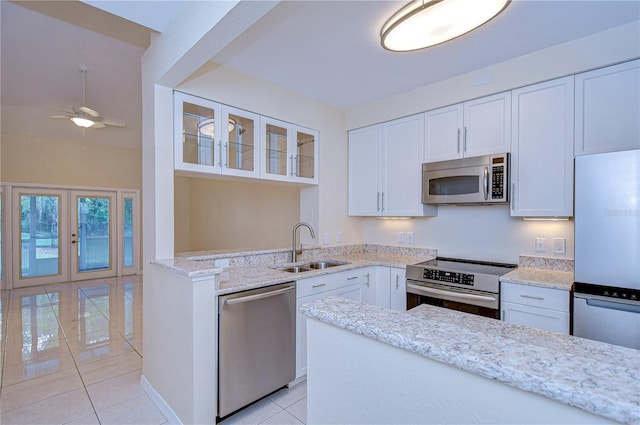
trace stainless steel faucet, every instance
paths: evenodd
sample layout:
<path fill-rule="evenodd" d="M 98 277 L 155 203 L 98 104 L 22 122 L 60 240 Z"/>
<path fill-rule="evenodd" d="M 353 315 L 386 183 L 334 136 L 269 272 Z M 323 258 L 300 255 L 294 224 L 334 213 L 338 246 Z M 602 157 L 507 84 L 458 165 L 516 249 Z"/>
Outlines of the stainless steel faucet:
<path fill-rule="evenodd" d="M 292 237 L 292 261 L 294 264 L 297 260 L 297 255 L 302 253 L 302 246 L 301 244 L 299 251 L 296 247 L 296 231 L 299 227 L 304 226 L 308 228 L 311 234 L 312 238 L 316 239 L 315 238 L 315 234 L 312 228 L 308 223 L 304 222 L 301 222 L 296 224 L 293 228 Z"/>

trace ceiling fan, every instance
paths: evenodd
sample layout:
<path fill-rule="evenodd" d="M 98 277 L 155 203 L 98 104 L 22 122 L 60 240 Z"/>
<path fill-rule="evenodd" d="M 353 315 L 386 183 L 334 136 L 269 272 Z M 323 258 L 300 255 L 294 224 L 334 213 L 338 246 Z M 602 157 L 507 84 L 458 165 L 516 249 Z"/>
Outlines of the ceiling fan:
<path fill-rule="evenodd" d="M 89 70 L 82 65 L 79 69 L 83 77 L 83 93 L 82 106 L 72 107 L 72 111 L 62 111 L 65 115 L 55 115 L 48 117 L 54 119 L 68 119 L 72 121 L 77 125 L 84 128 L 103 128 L 108 125 L 110 126 L 123 127 L 125 126 L 124 121 L 118 119 L 102 116 L 96 111 L 86 106 L 86 74 Z"/>

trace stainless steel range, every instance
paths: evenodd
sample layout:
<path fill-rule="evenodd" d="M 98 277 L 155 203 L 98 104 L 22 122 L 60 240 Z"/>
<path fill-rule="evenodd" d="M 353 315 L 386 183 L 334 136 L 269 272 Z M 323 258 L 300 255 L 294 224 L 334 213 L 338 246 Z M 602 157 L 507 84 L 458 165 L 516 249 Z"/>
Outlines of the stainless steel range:
<path fill-rule="evenodd" d="M 436 259 L 406 266 L 407 288 L 407 308 L 410 309 L 421 304 L 428 304 L 493 318 L 499 319 L 500 285 L 499 278 L 517 266 L 513 264 L 497 263 L 453 258 L 437 257 Z"/>

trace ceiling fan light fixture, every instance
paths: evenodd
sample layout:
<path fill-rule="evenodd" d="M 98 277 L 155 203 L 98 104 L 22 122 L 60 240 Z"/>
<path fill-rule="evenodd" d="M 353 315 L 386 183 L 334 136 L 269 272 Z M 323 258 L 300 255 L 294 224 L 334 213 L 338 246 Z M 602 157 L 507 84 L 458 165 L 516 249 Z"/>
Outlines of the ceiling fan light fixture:
<path fill-rule="evenodd" d="M 437 45 L 465 34 L 481 26 L 502 12 L 512 0 L 414 0 L 393 15 L 386 21 L 381 30 L 381 43 L 384 48 L 391 51 L 413 51 Z"/>
<path fill-rule="evenodd" d="M 78 126 L 86 128 L 93 126 L 95 122 L 89 119 L 80 117 L 72 117 L 71 120 L 72 121 Z"/>

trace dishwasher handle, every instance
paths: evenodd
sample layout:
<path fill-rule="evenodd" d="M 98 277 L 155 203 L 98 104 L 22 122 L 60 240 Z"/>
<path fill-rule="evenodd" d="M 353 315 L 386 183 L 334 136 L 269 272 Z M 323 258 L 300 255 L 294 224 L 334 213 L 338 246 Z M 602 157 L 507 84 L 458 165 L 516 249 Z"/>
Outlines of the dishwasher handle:
<path fill-rule="evenodd" d="M 586 298 L 586 304 L 590 306 L 622 311 L 640 314 L 640 305 L 628 304 L 602 300 L 603 299 L 590 298 Z"/>
<path fill-rule="evenodd" d="M 238 298 L 228 299 L 224 301 L 224 305 L 231 305 L 236 304 L 258 300 L 271 297 L 276 296 L 295 289 L 294 285 L 288 287 L 272 291 L 262 293 L 258 294 L 250 295 Z"/>

